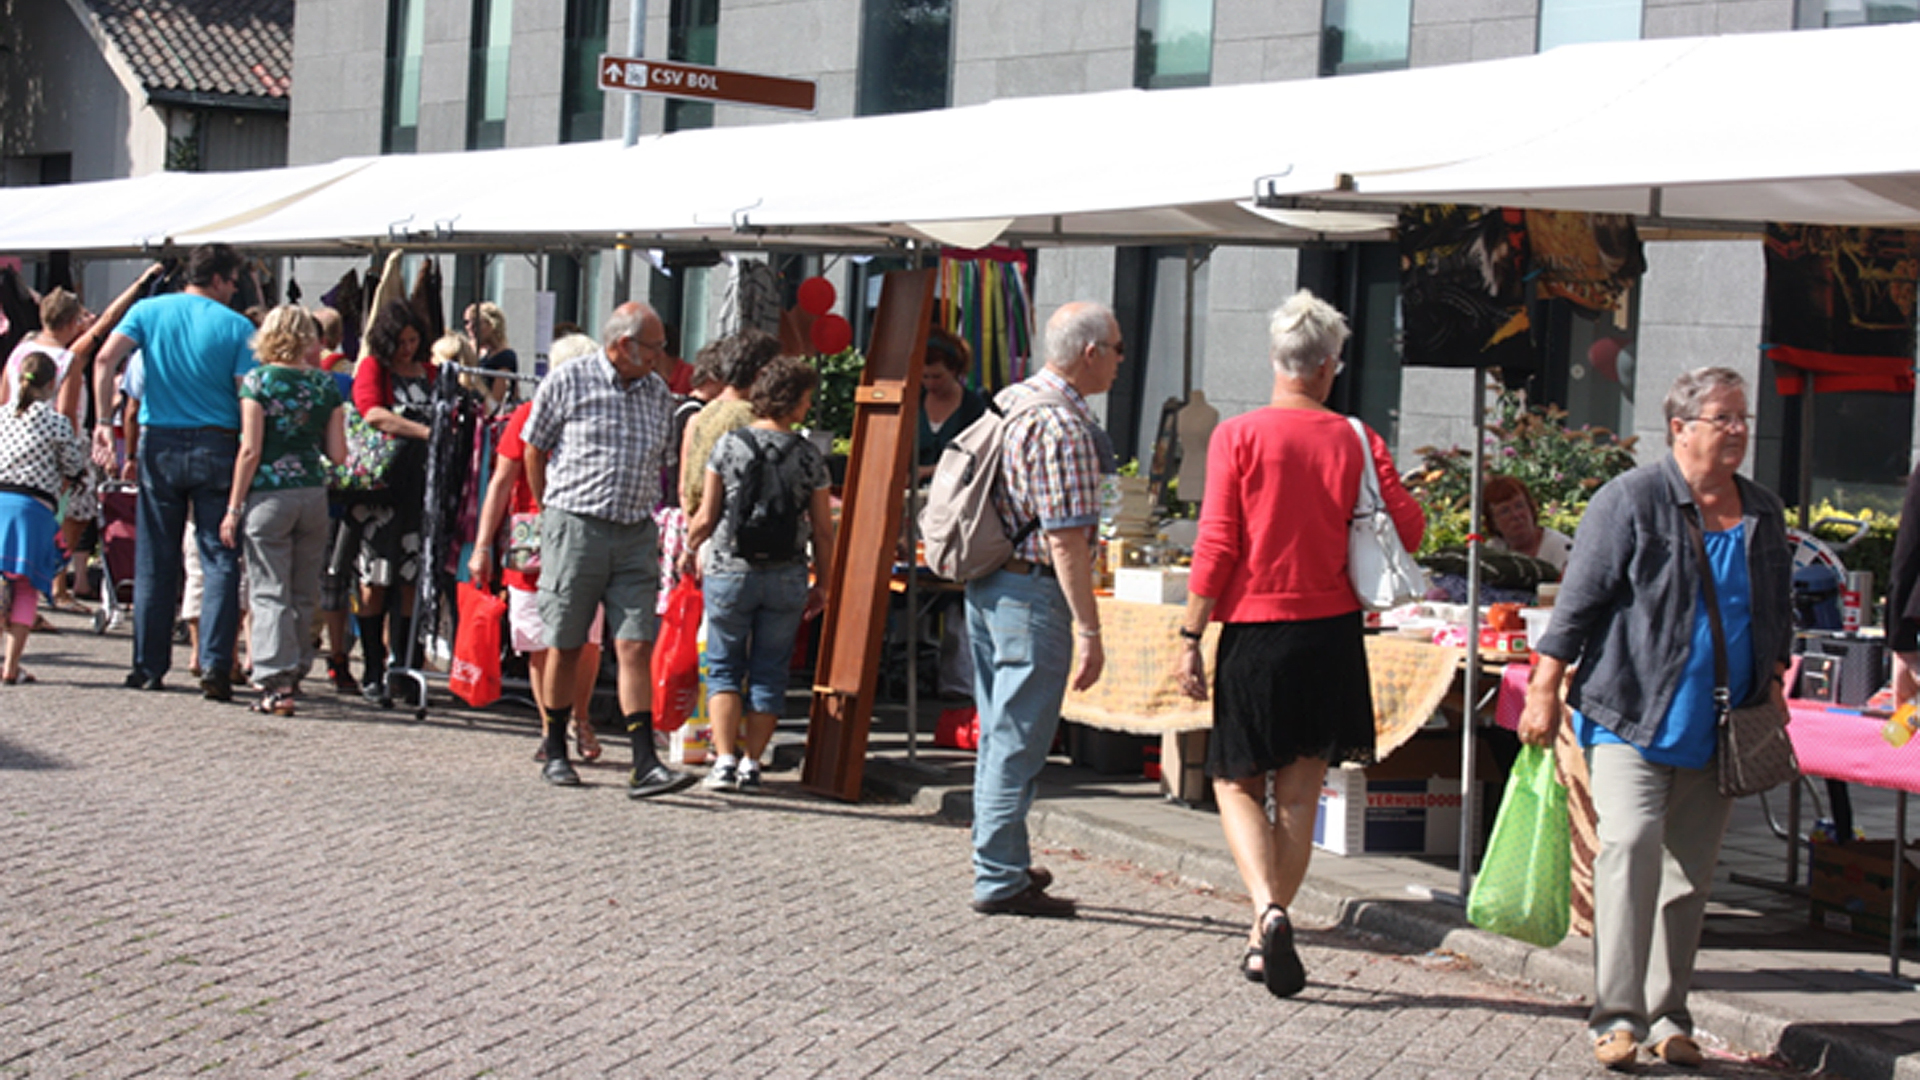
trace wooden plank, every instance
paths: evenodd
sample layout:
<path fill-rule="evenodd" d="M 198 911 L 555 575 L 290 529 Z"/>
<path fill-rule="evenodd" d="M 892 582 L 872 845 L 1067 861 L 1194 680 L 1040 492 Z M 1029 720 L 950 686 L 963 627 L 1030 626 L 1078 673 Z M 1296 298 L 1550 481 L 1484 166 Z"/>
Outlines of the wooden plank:
<path fill-rule="evenodd" d="M 919 406 L 919 385 L 937 270 L 929 269 L 886 274 L 861 383 L 856 395 L 852 443 L 844 486 L 830 603 L 822 629 L 801 785 L 808 790 L 849 802 L 859 801 L 888 607 L 889 587 Z"/>

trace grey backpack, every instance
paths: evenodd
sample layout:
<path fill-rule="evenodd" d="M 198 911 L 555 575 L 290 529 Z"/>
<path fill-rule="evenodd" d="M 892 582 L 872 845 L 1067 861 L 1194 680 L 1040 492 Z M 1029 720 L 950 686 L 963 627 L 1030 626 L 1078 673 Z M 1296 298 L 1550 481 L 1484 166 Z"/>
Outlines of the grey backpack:
<path fill-rule="evenodd" d="M 1053 389 L 1040 389 L 1026 396 L 1004 413 L 992 407 L 959 434 L 944 449 L 937 464 L 919 520 L 926 564 L 939 577 L 958 582 L 972 581 L 1000 569 L 1012 556 L 1016 546 L 1037 527 L 1038 521 L 1029 521 L 1015 534 L 1009 534 L 993 502 L 992 493 L 999 479 L 1005 425 L 1018 415 L 1040 405 L 1069 405 L 1068 399 Z"/>

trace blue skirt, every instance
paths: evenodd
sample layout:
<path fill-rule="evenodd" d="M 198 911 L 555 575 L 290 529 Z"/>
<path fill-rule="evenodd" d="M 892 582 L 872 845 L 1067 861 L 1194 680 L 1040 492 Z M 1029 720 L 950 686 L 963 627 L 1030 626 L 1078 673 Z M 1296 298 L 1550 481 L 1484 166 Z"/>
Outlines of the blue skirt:
<path fill-rule="evenodd" d="M 53 512 L 33 497 L 11 492 L 0 492 L 0 573 L 24 576 L 40 593 L 50 593 L 54 577 L 63 565 L 64 558 L 57 543 L 58 523 Z"/>

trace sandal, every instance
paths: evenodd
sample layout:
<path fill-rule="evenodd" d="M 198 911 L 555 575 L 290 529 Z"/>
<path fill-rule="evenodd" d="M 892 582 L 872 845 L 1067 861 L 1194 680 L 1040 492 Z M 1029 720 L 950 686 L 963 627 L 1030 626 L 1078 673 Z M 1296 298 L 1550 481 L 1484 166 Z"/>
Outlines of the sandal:
<path fill-rule="evenodd" d="M 86 616 L 93 614 L 92 608 L 70 595 L 53 598 L 50 605 L 54 610 L 62 613 Z"/>
<path fill-rule="evenodd" d="M 21 669 L 11 676 L 0 676 L 0 685 L 34 684 L 38 681 L 33 675 Z"/>
<path fill-rule="evenodd" d="M 1261 915 L 1262 954 L 1265 962 L 1264 981 L 1270 993 L 1277 997 L 1286 998 L 1298 994 L 1307 985 L 1304 968 L 1295 949 L 1290 921 L 1284 908 L 1277 904 L 1270 904 Z"/>
<path fill-rule="evenodd" d="M 574 720 L 573 724 L 578 755 L 582 762 L 591 763 L 601 758 L 603 749 L 594 730 L 591 720 Z"/>
<path fill-rule="evenodd" d="M 250 706 L 251 711 L 262 714 L 270 714 L 282 716 L 291 716 L 295 714 L 295 700 L 292 694 L 284 690 L 272 690 L 265 693 Z"/>
<path fill-rule="evenodd" d="M 1265 983 L 1264 954 L 1260 945 L 1248 945 L 1240 961 L 1240 972 L 1247 981 L 1259 984 Z"/>

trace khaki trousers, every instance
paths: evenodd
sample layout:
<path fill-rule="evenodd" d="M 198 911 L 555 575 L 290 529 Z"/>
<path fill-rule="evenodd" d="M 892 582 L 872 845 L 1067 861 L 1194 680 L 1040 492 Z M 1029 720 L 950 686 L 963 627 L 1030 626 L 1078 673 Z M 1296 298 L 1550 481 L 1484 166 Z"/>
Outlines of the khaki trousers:
<path fill-rule="evenodd" d="M 1639 1042 L 1655 1044 L 1674 1034 L 1693 1034 L 1686 1002 L 1713 875 L 1733 801 L 1718 794 L 1715 766 L 1697 770 L 1650 764 L 1635 746 L 1607 743 L 1586 751 L 1600 848 L 1594 864 L 1594 925 L 1595 1001 L 1588 1024 L 1595 1037 L 1626 1028 Z"/>

